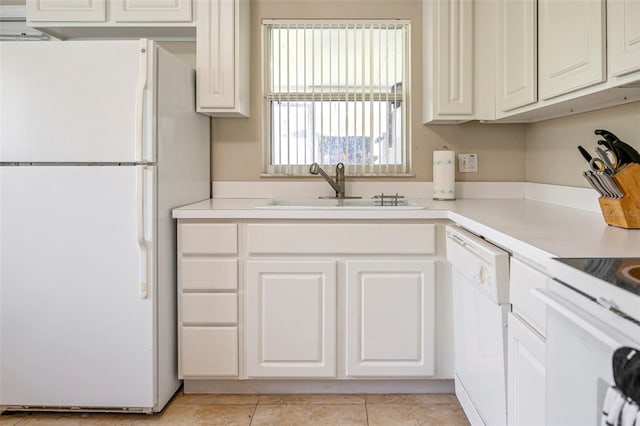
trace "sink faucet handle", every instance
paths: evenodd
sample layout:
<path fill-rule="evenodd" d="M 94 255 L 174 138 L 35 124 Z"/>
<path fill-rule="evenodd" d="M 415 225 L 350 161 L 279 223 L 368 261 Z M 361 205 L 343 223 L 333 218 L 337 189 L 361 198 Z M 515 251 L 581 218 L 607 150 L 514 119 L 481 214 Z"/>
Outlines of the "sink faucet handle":
<path fill-rule="evenodd" d="M 344 163 L 341 162 L 336 165 L 336 182 L 339 188 L 339 189 L 336 193 L 336 197 L 339 198 L 344 198 L 345 196 L 345 177 L 344 170 L 345 168 Z"/>

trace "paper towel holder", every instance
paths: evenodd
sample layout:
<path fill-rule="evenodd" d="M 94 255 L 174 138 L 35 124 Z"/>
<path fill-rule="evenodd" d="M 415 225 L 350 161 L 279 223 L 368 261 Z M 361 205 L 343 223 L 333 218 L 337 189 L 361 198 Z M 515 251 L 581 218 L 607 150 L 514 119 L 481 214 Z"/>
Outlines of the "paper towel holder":
<path fill-rule="evenodd" d="M 443 145 L 442 150 L 433 152 L 433 199 L 436 200 L 451 201 L 456 199 L 455 190 L 455 151 L 450 151 L 446 145 Z"/>

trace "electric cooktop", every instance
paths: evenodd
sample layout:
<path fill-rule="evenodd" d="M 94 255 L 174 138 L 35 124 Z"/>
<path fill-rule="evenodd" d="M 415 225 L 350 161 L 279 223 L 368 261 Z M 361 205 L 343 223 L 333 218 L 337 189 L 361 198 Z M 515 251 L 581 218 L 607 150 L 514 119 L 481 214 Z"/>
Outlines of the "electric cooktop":
<path fill-rule="evenodd" d="M 594 277 L 621 288 L 637 295 L 640 295 L 640 258 L 556 258 L 555 260 L 582 271 Z"/>

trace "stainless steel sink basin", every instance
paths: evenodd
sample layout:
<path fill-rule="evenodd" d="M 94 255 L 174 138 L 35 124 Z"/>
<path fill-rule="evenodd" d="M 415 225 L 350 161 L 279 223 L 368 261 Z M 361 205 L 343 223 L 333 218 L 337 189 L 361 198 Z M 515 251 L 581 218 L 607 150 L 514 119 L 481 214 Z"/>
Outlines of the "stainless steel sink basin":
<path fill-rule="evenodd" d="M 398 200 L 398 205 L 387 205 L 388 201 L 385 200 L 385 205 L 381 206 L 379 199 L 329 199 L 306 198 L 302 199 L 272 199 L 267 205 L 255 207 L 259 209 L 289 209 L 293 210 L 314 209 L 369 209 L 373 210 L 388 209 L 408 209 L 412 210 L 425 209 L 425 206 L 419 205 L 403 199 Z"/>

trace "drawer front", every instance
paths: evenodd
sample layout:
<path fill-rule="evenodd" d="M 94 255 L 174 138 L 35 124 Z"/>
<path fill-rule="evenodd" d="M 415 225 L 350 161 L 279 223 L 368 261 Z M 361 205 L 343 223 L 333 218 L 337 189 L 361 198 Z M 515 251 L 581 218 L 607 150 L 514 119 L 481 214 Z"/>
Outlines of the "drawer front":
<path fill-rule="evenodd" d="M 184 325 L 225 324 L 233 325 L 237 324 L 237 294 L 193 294 L 189 293 L 182 295 L 182 322 Z"/>
<path fill-rule="evenodd" d="M 197 223 L 184 223 L 180 225 L 180 236 L 181 250 L 183 255 L 196 254 L 237 254 L 237 224 L 219 224 Z"/>
<path fill-rule="evenodd" d="M 180 367 L 180 378 L 199 377 L 238 376 L 238 338 L 237 327 L 182 327 L 182 337 Z"/>
<path fill-rule="evenodd" d="M 511 257 L 510 272 L 510 300 L 513 306 L 512 309 L 542 335 L 545 336 L 546 322 L 546 308 L 544 303 L 529 292 L 534 288 L 546 288 L 548 279 L 546 275 L 519 261 Z"/>
<path fill-rule="evenodd" d="M 238 263 L 236 259 L 219 259 L 197 258 L 184 258 L 181 262 L 181 288 L 184 290 L 237 290 L 238 284 Z"/>
<path fill-rule="evenodd" d="M 251 224 L 247 226 L 248 248 L 250 254 L 433 254 L 435 250 L 435 226 L 431 224 L 316 224 L 312 225 L 300 224 Z"/>

